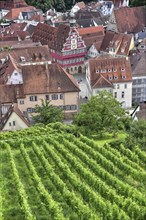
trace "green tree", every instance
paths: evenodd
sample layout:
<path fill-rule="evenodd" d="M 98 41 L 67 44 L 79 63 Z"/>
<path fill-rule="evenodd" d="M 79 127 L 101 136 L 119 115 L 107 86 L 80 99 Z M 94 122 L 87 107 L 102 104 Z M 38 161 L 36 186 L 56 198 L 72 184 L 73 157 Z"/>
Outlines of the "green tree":
<path fill-rule="evenodd" d="M 36 105 L 35 110 L 36 115 L 33 115 L 32 117 L 36 124 L 37 123 L 42 123 L 46 125 L 53 122 L 62 122 L 64 118 L 63 110 L 57 107 L 52 105 L 52 103 L 51 105 L 49 100 L 49 102 L 47 101 L 42 100 L 42 102 L 40 106 L 38 105 Z"/>
<path fill-rule="evenodd" d="M 124 124 L 128 118 L 126 115 L 126 111 L 122 108 L 122 104 L 117 101 L 110 93 L 106 91 L 102 91 L 96 96 L 92 96 L 90 100 L 85 104 L 81 105 L 81 109 L 79 113 L 74 117 L 73 123 L 80 127 L 80 130 L 86 133 L 87 134 L 98 134 L 101 136 L 106 132 L 116 134 L 117 131 L 124 128 Z"/>
<path fill-rule="evenodd" d="M 130 6 L 134 7 L 135 6 L 142 6 L 146 5 L 146 0 L 131 0 L 130 2 Z"/>
<path fill-rule="evenodd" d="M 129 132 L 128 132 L 129 134 L 126 140 L 127 145 L 131 148 L 136 145 L 140 146 L 141 148 L 146 150 L 146 122 L 145 120 L 141 120 L 139 121 L 133 121 L 133 123 L 131 123 L 131 126 Z"/>
<path fill-rule="evenodd" d="M 26 0 L 26 2 L 30 5 L 36 6 L 35 7 L 43 10 L 44 12 L 50 9 L 51 8 L 53 8 L 55 4 L 57 1 L 58 0 Z"/>

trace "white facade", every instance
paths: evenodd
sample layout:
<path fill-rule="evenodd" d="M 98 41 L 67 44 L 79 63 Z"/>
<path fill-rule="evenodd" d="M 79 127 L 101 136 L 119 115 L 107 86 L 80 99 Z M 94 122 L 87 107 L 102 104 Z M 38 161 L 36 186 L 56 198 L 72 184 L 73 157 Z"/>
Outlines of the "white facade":
<path fill-rule="evenodd" d="M 86 66 L 86 75 L 87 87 L 88 91 L 87 92 L 87 96 L 90 97 L 94 95 L 98 95 L 96 94 L 100 92 L 100 91 L 105 90 L 113 94 L 113 98 L 114 97 L 121 103 L 124 108 L 131 108 L 132 104 L 132 82 L 127 82 L 113 83 L 113 89 L 112 87 L 108 87 L 96 88 L 94 90 L 91 86 L 90 75 L 89 66 Z"/>
<path fill-rule="evenodd" d="M 12 74 L 10 74 L 12 75 L 8 77 L 7 85 L 8 84 L 23 84 L 22 73 L 21 73 L 16 70 L 14 70 Z"/>
<path fill-rule="evenodd" d="M 132 104 L 132 82 L 124 82 L 126 83 L 121 82 L 123 83 L 115 83 L 113 84 L 114 88 L 113 91 L 113 95 L 121 104 L 122 102 L 122 106 L 125 108 L 131 108 Z"/>
<path fill-rule="evenodd" d="M 88 57 L 94 58 L 95 57 L 99 55 L 99 53 L 94 44 L 89 48 L 88 53 Z"/>
<path fill-rule="evenodd" d="M 5 131 L 10 131 L 23 129 L 28 127 L 28 125 L 14 112 L 12 112 L 12 113 L 5 125 L 2 130 Z"/>

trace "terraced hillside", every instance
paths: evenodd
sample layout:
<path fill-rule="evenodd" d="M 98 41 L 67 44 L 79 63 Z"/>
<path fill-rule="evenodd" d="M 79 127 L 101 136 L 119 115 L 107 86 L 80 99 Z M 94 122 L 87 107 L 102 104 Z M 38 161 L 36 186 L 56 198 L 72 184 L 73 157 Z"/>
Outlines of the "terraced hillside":
<path fill-rule="evenodd" d="M 43 220 L 61 220 L 65 219 L 76 220 L 88 220 L 92 219 L 97 220 L 99 219 L 104 220 L 142 220 L 146 219 L 146 153 L 135 147 L 132 151 L 121 145 L 120 148 L 112 148 L 109 144 L 102 147 L 98 146 L 95 142 L 81 135 L 77 138 L 72 134 L 47 127 L 43 128 L 34 127 L 20 132 L 0 133 L 0 142 L 1 150 L 0 157 L 1 161 L 0 172 L 0 219 L 9 220 L 21 220 L 26 219 L 30 220 L 34 219 Z"/>

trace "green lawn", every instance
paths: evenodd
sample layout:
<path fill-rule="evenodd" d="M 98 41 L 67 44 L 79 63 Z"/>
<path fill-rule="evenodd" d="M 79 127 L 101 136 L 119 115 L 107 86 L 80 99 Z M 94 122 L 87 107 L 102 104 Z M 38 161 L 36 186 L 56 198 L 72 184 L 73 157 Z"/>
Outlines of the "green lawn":
<path fill-rule="evenodd" d="M 126 137 L 126 133 L 120 133 L 116 136 L 118 137 L 114 137 L 110 134 L 108 134 L 101 139 L 94 139 L 94 140 L 99 146 L 103 146 L 105 143 L 109 143 L 116 140 L 124 140 Z"/>

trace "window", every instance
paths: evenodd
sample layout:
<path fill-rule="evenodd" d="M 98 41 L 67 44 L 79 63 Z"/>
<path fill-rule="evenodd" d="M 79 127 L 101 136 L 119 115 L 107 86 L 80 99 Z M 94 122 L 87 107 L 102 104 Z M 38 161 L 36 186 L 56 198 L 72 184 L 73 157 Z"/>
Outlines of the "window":
<path fill-rule="evenodd" d="M 126 85 L 125 83 L 124 88 L 127 89 L 127 84 Z"/>
<path fill-rule="evenodd" d="M 65 108 L 65 110 L 70 110 L 71 108 L 71 106 L 70 105 L 66 105 Z"/>
<path fill-rule="evenodd" d="M 46 97 L 46 100 L 49 100 L 49 95 L 44 96 Z"/>
<path fill-rule="evenodd" d="M 76 110 L 77 108 L 77 106 L 75 105 L 71 105 L 71 110 Z"/>
<path fill-rule="evenodd" d="M 16 124 L 15 120 L 14 122 L 13 120 L 13 126 L 17 125 Z"/>
<path fill-rule="evenodd" d="M 57 100 L 58 98 L 58 94 L 52 94 L 51 97 L 52 100 Z"/>
<path fill-rule="evenodd" d="M 64 98 L 64 94 L 60 94 L 60 99 L 63 99 Z"/>
<path fill-rule="evenodd" d="M 105 73 L 106 71 L 106 69 L 102 69 L 101 72 L 101 73 Z"/>
<path fill-rule="evenodd" d="M 114 95 L 115 98 L 117 98 L 117 92 L 115 92 Z"/>
<path fill-rule="evenodd" d="M 111 72 L 112 70 L 113 69 L 108 69 L 108 72 Z"/>
<path fill-rule="evenodd" d="M 9 126 L 11 127 L 11 122 L 9 122 Z"/>
<path fill-rule="evenodd" d="M 16 71 L 14 74 L 16 77 L 18 75 Z"/>
<path fill-rule="evenodd" d="M 122 91 L 121 98 L 124 98 L 125 94 L 124 91 Z"/>
<path fill-rule="evenodd" d="M 112 80 L 112 76 L 109 76 L 109 80 Z"/>
<path fill-rule="evenodd" d="M 125 68 L 121 68 L 121 71 L 125 71 Z"/>
<path fill-rule="evenodd" d="M 24 100 L 20 100 L 19 103 L 20 105 L 24 104 Z"/>
<path fill-rule="evenodd" d="M 31 96 L 29 97 L 30 101 L 37 101 L 37 96 Z"/>
<path fill-rule="evenodd" d="M 126 79 L 126 76 L 124 75 L 123 74 L 122 79 Z"/>
<path fill-rule="evenodd" d="M 27 108 L 27 112 L 30 113 L 31 113 L 35 112 L 35 109 L 33 108 Z"/>
<path fill-rule="evenodd" d="M 117 80 L 118 78 L 118 76 L 114 76 L 114 79 Z"/>
<path fill-rule="evenodd" d="M 115 68 L 114 67 L 113 72 L 116 72 L 118 70 Z"/>
<path fill-rule="evenodd" d="M 117 84 L 117 89 L 120 89 L 120 84 Z"/>
<path fill-rule="evenodd" d="M 96 70 L 96 73 L 99 73 L 99 70 Z"/>

